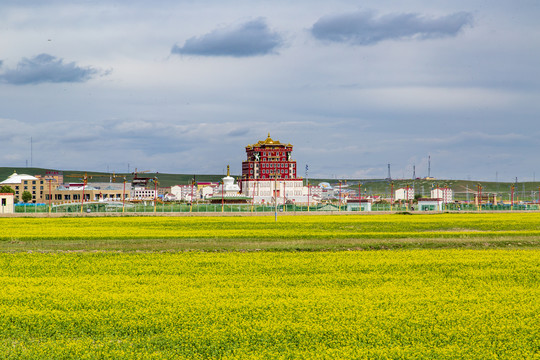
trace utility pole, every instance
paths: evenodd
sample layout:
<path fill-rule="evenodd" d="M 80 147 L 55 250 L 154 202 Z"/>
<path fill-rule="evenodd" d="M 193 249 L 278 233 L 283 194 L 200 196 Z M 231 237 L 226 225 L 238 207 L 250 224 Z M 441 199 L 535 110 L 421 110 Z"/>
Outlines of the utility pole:
<path fill-rule="evenodd" d="M 274 163 L 274 175 L 275 179 L 274 186 L 274 193 L 275 211 L 275 222 L 277 222 L 277 199 L 278 201 L 277 192 L 277 165 L 278 164 Z"/>
<path fill-rule="evenodd" d="M 339 180 L 339 201 L 338 205 L 339 203 L 338 211 L 341 211 L 341 186 L 342 182 L 343 181 Z"/>
<path fill-rule="evenodd" d="M 390 201 L 390 211 L 392 211 L 393 203 L 394 199 L 393 201 L 394 191 L 394 183 L 392 180 L 391 184 L 391 188 Z"/>
<path fill-rule="evenodd" d="M 122 213 L 126 212 L 125 211 L 125 191 L 126 181 L 126 177 L 124 177 L 123 182 L 123 187 L 122 204 Z"/>
<path fill-rule="evenodd" d="M 511 189 L 511 210 L 513 210 L 514 204 L 514 192 L 515 186 L 516 185 L 512 184 Z"/>
<path fill-rule="evenodd" d="M 306 185 L 308 189 L 308 195 L 307 200 L 308 198 L 307 205 L 307 210 L 309 213 L 310 197 L 310 191 L 308 175 L 308 164 L 306 164 L 305 172 L 306 178 Z"/>

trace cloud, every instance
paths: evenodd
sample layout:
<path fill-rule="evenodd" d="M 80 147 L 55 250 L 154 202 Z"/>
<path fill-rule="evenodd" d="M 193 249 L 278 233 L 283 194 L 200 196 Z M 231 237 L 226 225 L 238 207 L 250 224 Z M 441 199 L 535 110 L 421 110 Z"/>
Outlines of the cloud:
<path fill-rule="evenodd" d="M 17 65 L 16 69 L 8 69 L 2 74 L 0 74 L 0 81 L 15 85 L 37 84 L 44 83 L 79 82 L 83 82 L 88 80 L 98 73 L 98 70 L 88 67 L 78 67 L 75 62 L 64 63 L 63 59 L 59 59 L 49 54 L 40 54 L 30 58 L 23 58 Z"/>
<path fill-rule="evenodd" d="M 255 20 L 247 22 L 236 27 L 229 27 L 215 30 L 199 37 L 193 37 L 185 41 L 184 45 L 181 47 L 174 45 L 171 51 L 172 54 L 209 56 L 221 56 L 244 57 L 263 55 L 274 53 L 276 48 L 283 44 L 283 39 L 278 33 L 270 31 L 264 19 L 260 18 Z"/>
<path fill-rule="evenodd" d="M 233 130 L 227 133 L 227 136 L 232 137 L 238 137 L 246 135 L 249 133 L 249 129 L 245 128 L 241 128 L 239 129 Z"/>
<path fill-rule="evenodd" d="M 390 14 L 377 17 L 373 11 L 358 11 L 352 13 L 321 17 L 313 26 L 311 32 L 315 38 L 325 41 L 347 43 L 355 45 L 371 45 L 385 40 L 420 39 L 441 38 L 455 36 L 467 25 L 472 25 L 473 19 L 472 14 L 465 12 L 460 12 L 436 18 L 423 16 L 415 13 Z"/>

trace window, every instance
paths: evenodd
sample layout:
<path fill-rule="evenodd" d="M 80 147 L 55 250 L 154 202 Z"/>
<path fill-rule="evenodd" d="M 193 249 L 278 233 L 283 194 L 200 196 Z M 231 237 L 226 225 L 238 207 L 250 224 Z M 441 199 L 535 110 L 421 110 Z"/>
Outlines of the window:
<path fill-rule="evenodd" d="M 3 198 L 2 199 L 2 206 L 7 206 L 7 199 Z"/>

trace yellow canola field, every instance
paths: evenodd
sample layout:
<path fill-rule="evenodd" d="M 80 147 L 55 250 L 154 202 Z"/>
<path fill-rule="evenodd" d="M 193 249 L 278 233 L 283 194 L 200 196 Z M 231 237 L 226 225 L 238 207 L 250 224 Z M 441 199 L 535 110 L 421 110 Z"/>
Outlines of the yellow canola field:
<path fill-rule="evenodd" d="M 270 216 L 256 217 L 105 217 L 63 218 L 0 218 L 0 240 L 59 239 L 230 239 L 306 239 L 401 238 L 427 237 L 434 238 L 515 236 L 534 237 L 540 236 L 540 213 L 490 213 L 488 214 L 446 214 L 405 216 L 407 215 L 383 215 L 280 216 L 277 223 Z"/>
<path fill-rule="evenodd" d="M 0 359 L 12 359 L 358 359 L 537 359 L 540 355 L 540 250 L 418 250 L 414 251 L 330 252 L 182 253 L 0 253 Z"/>

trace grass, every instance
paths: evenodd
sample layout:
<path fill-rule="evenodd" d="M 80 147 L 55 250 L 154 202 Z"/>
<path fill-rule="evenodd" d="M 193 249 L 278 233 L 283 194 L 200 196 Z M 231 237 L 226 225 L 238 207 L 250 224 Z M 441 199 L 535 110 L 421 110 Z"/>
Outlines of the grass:
<path fill-rule="evenodd" d="M 242 251 L 268 250 L 289 251 L 300 250 L 304 251 L 368 249 L 497 248 L 540 248 L 540 213 L 503 213 L 499 214 L 446 214 L 405 216 L 401 215 L 377 215 L 281 216 L 276 223 L 272 217 L 115 217 L 53 218 L 1 218 L 0 225 L 3 231 L 0 235 L 0 251 L 110 250 L 119 251 Z"/>

